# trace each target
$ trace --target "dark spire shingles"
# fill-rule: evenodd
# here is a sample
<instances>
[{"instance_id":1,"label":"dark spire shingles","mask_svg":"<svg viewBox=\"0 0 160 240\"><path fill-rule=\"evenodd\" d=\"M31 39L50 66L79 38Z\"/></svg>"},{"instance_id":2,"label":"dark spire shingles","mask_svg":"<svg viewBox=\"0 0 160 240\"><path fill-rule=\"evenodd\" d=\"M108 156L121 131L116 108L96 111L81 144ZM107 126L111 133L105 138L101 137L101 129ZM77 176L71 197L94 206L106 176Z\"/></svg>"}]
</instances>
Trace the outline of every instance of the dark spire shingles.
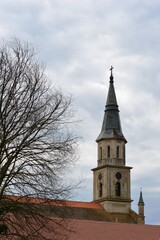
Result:
<instances>
[{"instance_id":1,"label":"dark spire shingles","mask_svg":"<svg viewBox=\"0 0 160 240\"><path fill-rule=\"evenodd\" d=\"M113 67L111 67L110 83L108 93L107 100L104 113L104 117L101 131L96 141L99 142L100 140L109 139L120 139L125 141L126 142L127 142L122 132L120 119L119 114L119 110L116 97L114 86L114 78L112 73Z\"/></svg>"}]
</instances>

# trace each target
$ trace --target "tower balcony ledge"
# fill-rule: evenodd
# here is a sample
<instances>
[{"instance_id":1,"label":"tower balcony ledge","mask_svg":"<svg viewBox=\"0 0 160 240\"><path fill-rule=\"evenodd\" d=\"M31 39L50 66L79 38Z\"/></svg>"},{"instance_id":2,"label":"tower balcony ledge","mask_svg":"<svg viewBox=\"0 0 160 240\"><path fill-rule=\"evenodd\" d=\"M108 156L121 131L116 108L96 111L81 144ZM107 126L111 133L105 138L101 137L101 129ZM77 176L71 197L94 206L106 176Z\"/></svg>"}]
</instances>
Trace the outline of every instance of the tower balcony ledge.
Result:
<instances>
[{"instance_id":1,"label":"tower balcony ledge","mask_svg":"<svg viewBox=\"0 0 160 240\"><path fill-rule=\"evenodd\" d=\"M104 164L106 165L98 166L95 168L90 169L93 171L94 171L108 167L109 168L118 168L123 169L121 168L126 169L132 169L133 167L128 166L124 166L116 165Z\"/></svg>"},{"instance_id":2,"label":"tower balcony ledge","mask_svg":"<svg viewBox=\"0 0 160 240\"><path fill-rule=\"evenodd\" d=\"M129 198L118 197L114 197L108 196L108 197L97 199L99 200L94 200L94 202L98 202L96 203L101 202L109 201L116 202L124 202L129 203L133 202L133 200Z\"/></svg>"}]
</instances>

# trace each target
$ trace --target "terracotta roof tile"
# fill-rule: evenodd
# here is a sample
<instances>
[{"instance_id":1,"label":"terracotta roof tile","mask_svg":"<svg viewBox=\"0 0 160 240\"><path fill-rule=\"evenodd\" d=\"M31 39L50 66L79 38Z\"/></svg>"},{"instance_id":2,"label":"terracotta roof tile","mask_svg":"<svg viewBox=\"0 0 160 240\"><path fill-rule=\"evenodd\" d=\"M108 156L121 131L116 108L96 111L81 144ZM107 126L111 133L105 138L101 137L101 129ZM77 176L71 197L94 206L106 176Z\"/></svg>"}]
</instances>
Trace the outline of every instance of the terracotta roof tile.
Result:
<instances>
[{"instance_id":1,"label":"terracotta roof tile","mask_svg":"<svg viewBox=\"0 0 160 240\"><path fill-rule=\"evenodd\" d=\"M115 217L113 214L105 212L99 204L95 203L82 202L74 201L59 201L49 200L49 207L51 204L51 209L59 211L65 212L64 209L68 209L65 221L71 230L74 230L70 234L70 240L160 240L160 226L150 225L135 224L125 223L114 223L110 221ZM22 203L34 203L38 204L42 203L44 208L47 209L48 207L48 201L42 200L44 199L39 199L10 196L8 199ZM50 215L47 223L53 230L55 226L53 224L55 223L56 215ZM54 232L45 230L44 234L47 236L54 237ZM128 217L123 214L119 214L119 219ZM59 222L62 218L57 218ZM116 214L116 219L118 216L118 214ZM7 237L6 239L11 240Z\"/></svg>"},{"instance_id":2,"label":"terracotta roof tile","mask_svg":"<svg viewBox=\"0 0 160 240\"><path fill-rule=\"evenodd\" d=\"M90 220L100 221L113 222L133 223L137 223L137 222L136 218L132 216L133 214L112 213L106 212L103 208L99 203L89 202L73 201L53 200L41 199L25 197L11 196L10 195L7 199L20 203L35 204L40 206L41 211L43 210L44 213L48 216L64 218L69 219Z\"/></svg>"},{"instance_id":3,"label":"terracotta roof tile","mask_svg":"<svg viewBox=\"0 0 160 240\"><path fill-rule=\"evenodd\" d=\"M102 222L94 221L84 221L76 220L74 221L75 225L75 231L71 236L70 240L122 240L159 240L160 238L160 226L150 225L133 224L117 223Z\"/></svg>"},{"instance_id":4,"label":"terracotta roof tile","mask_svg":"<svg viewBox=\"0 0 160 240\"><path fill-rule=\"evenodd\" d=\"M7 196L6 198L9 200L11 200L23 203L38 204L47 204L51 205L64 206L80 208L86 208L99 209L103 209L102 207L99 203L89 202L76 201L58 200L45 199L37 198L26 197L16 196Z\"/></svg>"},{"instance_id":5,"label":"terracotta roof tile","mask_svg":"<svg viewBox=\"0 0 160 240\"><path fill-rule=\"evenodd\" d=\"M66 201L66 206L82 208L87 208L98 209L102 209L102 206L100 204L91 202L87 202L73 201Z\"/></svg>"}]
</instances>

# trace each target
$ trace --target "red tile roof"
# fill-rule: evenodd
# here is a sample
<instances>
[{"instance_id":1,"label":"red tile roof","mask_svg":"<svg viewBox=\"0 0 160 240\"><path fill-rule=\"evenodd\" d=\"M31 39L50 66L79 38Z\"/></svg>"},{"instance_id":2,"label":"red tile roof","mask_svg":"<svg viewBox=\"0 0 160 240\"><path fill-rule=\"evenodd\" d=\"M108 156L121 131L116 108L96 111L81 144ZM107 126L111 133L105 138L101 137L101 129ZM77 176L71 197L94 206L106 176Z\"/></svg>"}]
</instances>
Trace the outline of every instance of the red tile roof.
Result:
<instances>
[{"instance_id":1,"label":"red tile roof","mask_svg":"<svg viewBox=\"0 0 160 240\"><path fill-rule=\"evenodd\" d=\"M87 202L73 201L65 201L66 205L66 206L70 207L83 208L87 208L98 209L102 209L102 206L100 204L91 202Z\"/></svg>"},{"instance_id":2,"label":"red tile roof","mask_svg":"<svg viewBox=\"0 0 160 240\"><path fill-rule=\"evenodd\" d=\"M25 197L17 196L7 196L7 199L15 201L22 203L39 204L48 204L52 206L52 205L63 206L79 208L84 208L99 209L103 209L101 205L99 203L89 202L75 201L59 200L44 199L36 198Z\"/></svg>"},{"instance_id":3,"label":"red tile roof","mask_svg":"<svg viewBox=\"0 0 160 240\"><path fill-rule=\"evenodd\" d=\"M69 219L86 220L105 221L109 222L130 223L137 223L137 214L131 210L129 214L117 213L112 213L106 212L102 206L98 203L91 202L71 201L59 200L41 199L28 197L14 196L7 196L6 198L14 202L32 204L41 205L42 209L48 214L51 214L53 218L54 217L61 217Z\"/></svg>"},{"instance_id":4,"label":"red tile roof","mask_svg":"<svg viewBox=\"0 0 160 240\"><path fill-rule=\"evenodd\" d=\"M74 223L75 230L76 231L71 234L71 236L70 240L122 240L160 240L160 226L152 225L131 224L117 223L102 222L94 221L88 221L74 220L72 224L72 221L71 222L72 225Z\"/></svg>"},{"instance_id":5,"label":"red tile roof","mask_svg":"<svg viewBox=\"0 0 160 240\"><path fill-rule=\"evenodd\" d=\"M156 225L129 224L121 223L100 222L98 221L75 220L66 220L67 226L67 228L60 228L61 221L59 227L60 229L58 231L58 225L55 225L55 221L54 220L49 222L49 219L48 221L48 225L50 225L50 230L44 229L42 230L41 234L47 238L45 239L54 239L55 235L55 228L56 226L56 231L60 233L61 231L61 236L55 239L64 240L68 239L71 240L160 240L160 226ZM12 236L7 236L3 238L3 235L0 239L7 240L17 240L17 238ZM38 240L40 239L35 237L34 240ZM68 229L67 231L65 230Z\"/></svg>"},{"instance_id":6,"label":"red tile roof","mask_svg":"<svg viewBox=\"0 0 160 240\"><path fill-rule=\"evenodd\" d=\"M101 221L97 221L97 219L92 220L88 219L89 220L83 219L79 220L76 218L72 219L67 217L64 221L68 226L66 227L74 231L69 232L65 232L66 230L64 229L64 234L70 234L70 240L160 240L160 226L156 225L129 224L127 223L117 223ZM57 206L61 208L61 206L67 206L76 209L81 212L82 208L86 208L85 211L89 208L89 214L95 209L94 211L101 211L102 207L98 203L94 203L70 201L59 201L49 200L49 205ZM47 222L47 226L49 226L51 230L42 229L42 235L50 238L50 239L54 238L54 234L55 234L54 230L61 232L62 228L61 227L58 231L57 226L61 226L61 217L56 219L54 216L49 216ZM9 197L11 200L25 203L48 204L48 202L42 199L38 199L21 197L17 197ZM15 240L17 239L8 236L6 237L0 237L0 239ZM60 222L60 224L55 225L56 220ZM58 240L65 240L61 234L61 238ZM38 225L34 221L33 224ZM39 238L37 239L34 240L39 240ZM75 212L71 212L72 214ZM31 218L32 221L32 215ZM15 218L16 220L16 215Z\"/></svg>"}]
</instances>

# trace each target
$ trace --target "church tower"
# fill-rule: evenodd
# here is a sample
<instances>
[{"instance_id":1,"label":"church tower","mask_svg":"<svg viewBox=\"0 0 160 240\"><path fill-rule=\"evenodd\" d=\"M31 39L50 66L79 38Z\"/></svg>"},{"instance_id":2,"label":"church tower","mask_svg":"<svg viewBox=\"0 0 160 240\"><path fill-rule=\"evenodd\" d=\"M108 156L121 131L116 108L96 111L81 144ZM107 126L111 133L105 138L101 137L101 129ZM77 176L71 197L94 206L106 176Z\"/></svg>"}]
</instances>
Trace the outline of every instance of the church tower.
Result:
<instances>
[{"instance_id":1,"label":"church tower","mask_svg":"<svg viewBox=\"0 0 160 240\"><path fill-rule=\"evenodd\" d=\"M107 99L104 113L104 117L100 134L96 140L98 149L98 153L97 168L92 169L93 173L93 202L99 202L107 212L116 213L128 213L131 208L130 183L130 171L133 167L126 166L125 145L127 142L122 132L118 106L114 86L114 80L112 71L113 67L110 68L111 72Z\"/></svg>"}]
</instances>

